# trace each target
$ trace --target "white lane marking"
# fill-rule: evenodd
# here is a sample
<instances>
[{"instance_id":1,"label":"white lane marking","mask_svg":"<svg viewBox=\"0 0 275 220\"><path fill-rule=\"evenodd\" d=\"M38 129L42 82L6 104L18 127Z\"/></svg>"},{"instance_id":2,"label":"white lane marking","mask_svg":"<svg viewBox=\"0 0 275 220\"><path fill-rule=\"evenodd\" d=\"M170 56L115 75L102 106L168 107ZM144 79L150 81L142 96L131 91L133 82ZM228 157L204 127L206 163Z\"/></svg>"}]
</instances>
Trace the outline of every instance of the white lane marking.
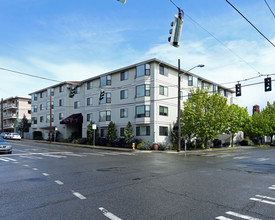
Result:
<instances>
[{"instance_id":1,"label":"white lane marking","mask_svg":"<svg viewBox=\"0 0 275 220\"><path fill-rule=\"evenodd\" d=\"M14 161L12 162L18 161L16 159L8 158L4 158L10 161Z\"/></svg>"},{"instance_id":2,"label":"white lane marking","mask_svg":"<svg viewBox=\"0 0 275 220\"><path fill-rule=\"evenodd\" d=\"M234 220L223 216L219 216L214 219L223 220Z\"/></svg>"},{"instance_id":3,"label":"white lane marking","mask_svg":"<svg viewBox=\"0 0 275 220\"><path fill-rule=\"evenodd\" d=\"M270 160L270 158L258 158L257 160L261 162L262 161Z\"/></svg>"},{"instance_id":4,"label":"white lane marking","mask_svg":"<svg viewBox=\"0 0 275 220\"><path fill-rule=\"evenodd\" d=\"M267 199L271 200L275 200L275 198L269 197L268 196L256 195L256 197Z\"/></svg>"},{"instance_id":5,"label":"white lane marking","mask_svg":"<svg viewBox=\"0 0 275 220\"><path fill-rule=\"evenodd\" d=\"M250 200L256 201L268 204L275 205L275 202L273 202L266 200L254 198L250 198Z\"/></svg>"},{"instance_id":6,"label":"white lane marking","mask_svg":"<svg viewBox=\"0 0 275 220\"><path fill-rule=\"evenodd\" d=\"M275 191L275 187L268 187L268 189L274 189Z\"/></svg>"},{"instance_id":7,"label":"white lane marking","mask_svg":"<svg viewBox=\"0 0 275 220\"><path fill-rule=\"evenodd\" d=\"M57 159L63 158L67 158L67 156L58 155L54 155L45 153L40 155L42 155L43 156L48 157L59 158Z\"/></svg>"},{"instance_id":8,"label":"white lane marking","mask_svg":"<svg viewBox=\"0 0 275 220\"><path fill-rule=\"evenodd\" d=\"M26 165L22 165L26 167L30 167L30 166L25 164Z\"/></svg>"},{"instance_id":9,"label":"white lane marking","mask_svg":"<svg viewBox=\"0 0 275 220\"><path fill-rule=\"evenodd\" d=\"M77 192L76 192L72 190L73 195L82 200L86 199L86 197Z\"/></svg>"},{"instance_id":10,"label":"white lane marking","mask_svg":"<svg viewBox=\"0 0 275 220\"><path fill-rule=\"evenodd\" d=\"M234 159L245 159L250 157L247 156L239 156L237 157L232 158Z\"/></svg>"},{"instance_id":11,"label":"white lane marking","mask_svg":"<svg viewBox=\"0 0 275 220\"><path fill-rule=\"evenodd\" d=\"M122 219L116 216L104 208L102 207L100 207L99 210L103 212L104 215L108 218L112 220L122 220Z\"/></svg>"},{"instance_id":12,"label":"white lane marking","mask_svg":"<svg viewBox=\"0 0 275 220\"><path fill-rule=\"evenodd\" d=\"M39 170L37 168L33 168L34 171Z\"/></svg>"},{"instance_id":13,"label":"white lane marking","mask_svg":"<svg viewBox=\"0 0 275 220\"><path fill-rule=\"evenodd\" d=\"M6 158L0 158L0 160L5 161L3 162L8 162L10 161Z\"/></svg>"},{"instance_id":14,"label":"white lane marking","mask_svg":"<svg viewBox=\"0 0 275 220\"><path fill-rule=\"evenodd\" d=\"M27 156L20 156L21 158L34 159L44 159L41 157L33 156L29 156L25 155Z\"/></svg>"},{"instance_id":15,"label":"white lane marking","mask_svg":"<svg viewBox=\"0 0 275 220\"><path fill-rule=\"evenodd\" d=\"M46 176L50 176L49 175L48 173L42 173L42 175Z\"/></svg>"},{"instance_id":16,"label":"white lane marking","mask_svg":"<svg viewBox=\"0 0 275 220\"><path fill-rule=\"evenodd\" d=\"M68 156L82 157L86 157L86 155L75 154L71 152L64 152L63 154L67 155Z\"/></svg>"},{"instance_id":17,"label":"white lane marking","mask_svg":"<svg viewBox=\"0 0 275 220\"><path fill-rule=\"evenodd\" d=\"M63 185L64 183L63 182L59 180L55 180L55 184L56 183L59 185Z\"/></svg>"},{"instance_id":18,"label":"white lane marking","mask_svg":"<svg viewBox=\"0 0 275 220\"><path fill-rule=\"evenodd\" d=\"M105 156L103 154L97 153L82 153L86 155L86 154L88 155L101 156Z\"/></svg>"},{"instance_id":19,"label":"white lane marking","mask_svg":"<svg viewBox=\"0 0 275 220\"><path fill-rule=\"evenodd\" d=\"M249 216L240 214L235 212L229 211L227 212L226 213L226 214L234 216L240 218L250 220L259 220L261 219L251 217Z\"/></svg>"}]
</instances>

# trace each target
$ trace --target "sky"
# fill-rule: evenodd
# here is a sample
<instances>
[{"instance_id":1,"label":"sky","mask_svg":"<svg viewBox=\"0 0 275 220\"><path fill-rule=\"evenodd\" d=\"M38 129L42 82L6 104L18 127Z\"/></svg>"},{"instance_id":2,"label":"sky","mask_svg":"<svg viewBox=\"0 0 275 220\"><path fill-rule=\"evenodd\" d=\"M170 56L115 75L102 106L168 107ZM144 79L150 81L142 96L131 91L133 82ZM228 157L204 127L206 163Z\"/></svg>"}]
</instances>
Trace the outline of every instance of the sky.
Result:
<instances>
[{"instance_id":1,"label":"sky","mask_svg":"<svg viewBox=\"0 0 275 220\"><path fill-rule=\"evenodd\" d=\"M142 61L153 58L157 58L176 66L179 58L181 62L181 68L187 70L199 64L204 64L205 68L195 68L193 73L232 89L239 80L242 85L242 96L237 98L238 105L246 107L251 115L252 105L259 104L261 109L266 107L267 101L271 102L275 101L275 82L271 92L264 92L264 79L269 73L271 78L275 81L275 47L263 37L224 0L173 0L175 4L184 11L183 26L179 49L171 46L168 41L170 25L178 11L174 4L169 0L128 0L125 5L116 0L65 0L15 0L11 1L0 0L0 68L8 69L60 81L79 81ZM275 18L267 6L264 0L229 0L232 4L262 32L271 42L275 45ZM56 84L55 82L30 77L6 71L0 69L1 84L0 89L0 98L8 98L14 96L28 97L28 93ZM275 0L266 0L271 9L275 12ZM257 85L250 84L261 83Z\"/></svg>"}]
</instances>

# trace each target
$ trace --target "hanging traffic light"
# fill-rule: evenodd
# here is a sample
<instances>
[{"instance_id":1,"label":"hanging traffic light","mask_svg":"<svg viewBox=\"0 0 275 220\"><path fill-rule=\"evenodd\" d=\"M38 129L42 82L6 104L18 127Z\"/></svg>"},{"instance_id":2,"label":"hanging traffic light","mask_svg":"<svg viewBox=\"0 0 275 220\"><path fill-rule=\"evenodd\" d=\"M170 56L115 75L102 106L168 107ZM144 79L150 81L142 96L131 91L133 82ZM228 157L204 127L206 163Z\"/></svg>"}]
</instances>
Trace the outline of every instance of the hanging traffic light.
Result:
<instances>
[{"instance_id":1,"label":"hanging traffic light","mask_svg":"<svg viewBox=\"0 0 275 220\"><path fill-rule=\"evenodd\" d=\"M179 15L175 14L174 20L171 24L172 28L169 32L171 35L168 39L168 40L172 46L177 47L179 47L179 43L181 35L183 23L183 19L181 15L181 12L179 12Z\"/></svg>"},{"instance_id":2,"label":"hanging traffic light","mask_svg":"<svg viewBox=\"0 0 275 220\"><path fill-rule=\"evenodd\" d=\"M235 85L236 96L241 96L241 84L239 83Z\"/></svg>"},{"instance_id":3,"label":"hanging traffic light","mask_svg":"<svg viewBox=\"0 0 275 220\"><path fill-rule=\"evenodd\" d=\"M104 95L105 93L103 89L102 90L101 88L100 93L99 99L100 101L104 99Z\"/></svg>"},{"instance_id":4,"label":"hanging traffic light","mask_svg":"<svg viewBox=\"0 0 275 220\"><path fill-rule=\"evenodd\" d=\"M271 77L268 77L264 79L265 85L265 92L270 91L272 90Z\"/></svg>"},{"instance_id":5,"label":"hanging traffic light","mask_svg":"<svg viewBox=\"0 0 275 220\"><path fill-rule=\"evenodd\" d=\"M69 97L72 98L73 98L76 92L76 88L75 87L71 87L70 90L70 92Z\"/></svg>"}]
</instances>

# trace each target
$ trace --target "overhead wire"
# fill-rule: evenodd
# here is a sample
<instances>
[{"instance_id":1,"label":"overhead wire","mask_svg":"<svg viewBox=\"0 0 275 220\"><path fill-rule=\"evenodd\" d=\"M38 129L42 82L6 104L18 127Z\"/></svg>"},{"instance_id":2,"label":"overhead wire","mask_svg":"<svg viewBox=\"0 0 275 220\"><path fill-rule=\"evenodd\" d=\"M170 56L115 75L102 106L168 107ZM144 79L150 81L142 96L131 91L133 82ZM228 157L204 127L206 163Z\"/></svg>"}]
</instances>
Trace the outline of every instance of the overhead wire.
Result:
<instances>
[{"instance_id":1,"label":"overhead wire","mask_svg":"<svg viewBox=\"0 0 275 220\"><path fill-rule=\"evenodd\" d=\"M275 19L275 15L273 11L269 5L266 0L264 0L266 4L273 16Z\"/></svg>"}]
</instances>

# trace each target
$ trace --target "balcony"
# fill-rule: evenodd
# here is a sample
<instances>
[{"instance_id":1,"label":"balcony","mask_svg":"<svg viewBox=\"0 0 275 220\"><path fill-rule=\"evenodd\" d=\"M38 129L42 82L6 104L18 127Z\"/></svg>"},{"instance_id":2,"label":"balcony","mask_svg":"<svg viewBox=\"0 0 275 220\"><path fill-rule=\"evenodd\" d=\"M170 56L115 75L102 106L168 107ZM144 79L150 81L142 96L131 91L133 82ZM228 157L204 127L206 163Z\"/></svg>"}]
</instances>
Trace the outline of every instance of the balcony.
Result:
<instances>
[{"instance_id":1,"label":"balcony","mask_svg":"<svg viewBox=\"0 0 275 220\"><path fill-rule=\"evenodd\" d=\"M11 109L17 109L18 107L18 105L16 104L9 104L3 107L4 110Z\"/></svg>"},{"instance_id":2,"label":"balcony","mask_svg":"<svg viewBox=\"0 0 275 220\"><path fill-rule=\"evenodd\" d=\"M14 113L12 114L7 114L2 117L5 119L15 119L19 116L18 115Z\"/></svg>"},{"instance_id":3,"label":"balcony","mask_svg":"<svg viewBox=\"0 0 275 220\"><path fill-rule=\"evenodd\" d=\"M4 127L4 129L11 129L12 128L13 129L14 128L14 124L6 124L2 127Z\"/></svg>"}]
</instances>

